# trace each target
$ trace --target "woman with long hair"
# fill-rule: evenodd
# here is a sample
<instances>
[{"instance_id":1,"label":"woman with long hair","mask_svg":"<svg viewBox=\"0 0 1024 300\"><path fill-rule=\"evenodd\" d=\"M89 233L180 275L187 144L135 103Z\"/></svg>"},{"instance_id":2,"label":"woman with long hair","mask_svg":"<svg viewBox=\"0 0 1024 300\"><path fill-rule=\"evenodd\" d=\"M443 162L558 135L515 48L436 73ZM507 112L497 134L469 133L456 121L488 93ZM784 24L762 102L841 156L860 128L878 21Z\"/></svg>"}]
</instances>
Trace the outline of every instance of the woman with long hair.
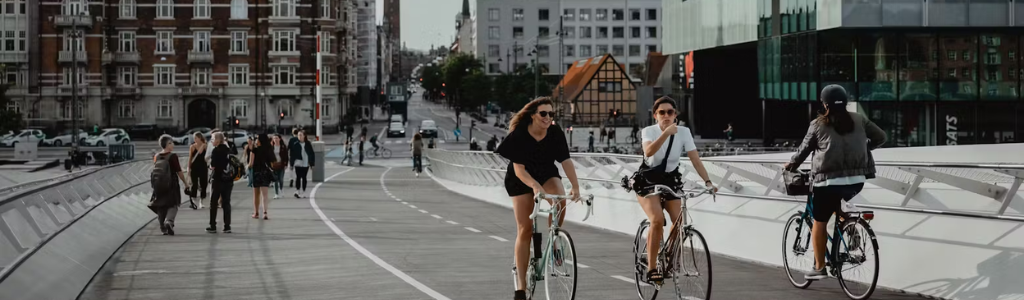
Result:
<instances>
[{"instance_id":1,"label":"woman with long hair","mask_svg":"<svg viewBox=\"0 0 1024 300\"><path fill-rule=\"evenodd\" d=\"M580 196L579 185L564 133L559 127L553 125L554 113L553 104L549 97L542 97L531 101L512 117L509 127L509 134L506 141L502 143L495 152L509 160L505 180L505 187L508 194L512 199L514 215L517 223L517 235L514 249L516 269L523 271L517 272L518 287L526 287L526 272L529 259L532 228L532 222L529 216L534 211L534 198L537 193L564 195L564 191L558 169L553 162L559 162L572 185L571 196L576 197ZM526 299L525 290L515 290L514 299ZM565 216L564 211L556 218L560 226ZM556 260L560 254L557 248L555 252ZM565 205L563 200L556 205ZM553 221L549 215L549 224Z\"/></svg>"},{"instance_id":2,"label":"woman with long hair","mask_svg":"<svg viewBox=\"0 0 1024 300\"><path fill-rule=\"evenodd\" d=\"M248 159L249 163L250 175L254 194L253 203L254 212L252 216L255 219L259 219L259 209L262 203L264 221L269 219L268 214L269 201L268 197L270 184L274 181L271 165L275 161L275 157L269 137L265 134L260 134L256 140L255 146L251 146L250 154Z\"/></svg>"},{"instance_id":3,"label":"woman with long hair","mask_svg":"<svg viewBox=\"0 0 1024 300\"><path fill-rule=\"evenodd\" d=\"M203 203L207 195L207 187L209 179L209 167L205 158L208 150L206 141L201 132L195 132L193 138L193 143L190 147L187 167L187 171L189 175L190 181L194 186L189 192L191 199L197 197L200 199L198 205L191 203L193 209L203 209Z\"/></svg>"},{"instance_id":4,"label":"woman with long hair","mask_svg":"<svg viewBox=\"0 0 1024 300\"><path fill-rule=\"evenodd\" d=\"M410 144L412 150L414 169L417 178L422 172L422 156L423 144L422 135L419 133L415 133L412 141Z\"/></svg>"},{"instance_id":5,"label":"woman with long hair","mask_svg":"<svg viewBox=\"0 0 1024 300\"><path fill-rule=\"evenodd\" d=\"M286 188L283 185L285 172L288 167L288 160L289 151L282 138L279 134L274 134L272 139L273 151L275 157L275 161L271 165L274 175L275 194L272 198L276 199L280 199L280 192Z\"/></svg>"},{"instance_id":6,"label":"woman with long hair","mask_svg":"<svg viewBox=\"0 0 1024 300\"><path fill-rule=\"evenodd\" d=\"M312 144L307 138L305 131L298 131L298 141L290 147L290 165L294 168L295 174L295 198L303 198L307 187L307 178L308 172L315 164L315 157L312 148ZM349 160L351 164L351 158Z\"/></svg>"},{"instance_id":7,"label":"woman with long hair","mask_svg":"<svg viewBox=\"0 0 1024 300\"><path fill-rule=\"evenodd\" d=\"M861 191L866 180L875 177L875 164L869 152L883 144L887 138L885 132L865 116L847 111L846 106L848 95L844 88L838 85L830 85L823 88L820 100L824 105L824 109L811 124L797 152L785 166L787 170L795 171L813 151L810 176L812 184L812 195L811 200L812 214L815 221L812 227L811 237L814 251L815 265L814 270L804 276L808 280L819 280L828 277L825 267L826 235L826 225L834 213L841 213L842 201L849 201Z\"/></svg>"}]
</instances>

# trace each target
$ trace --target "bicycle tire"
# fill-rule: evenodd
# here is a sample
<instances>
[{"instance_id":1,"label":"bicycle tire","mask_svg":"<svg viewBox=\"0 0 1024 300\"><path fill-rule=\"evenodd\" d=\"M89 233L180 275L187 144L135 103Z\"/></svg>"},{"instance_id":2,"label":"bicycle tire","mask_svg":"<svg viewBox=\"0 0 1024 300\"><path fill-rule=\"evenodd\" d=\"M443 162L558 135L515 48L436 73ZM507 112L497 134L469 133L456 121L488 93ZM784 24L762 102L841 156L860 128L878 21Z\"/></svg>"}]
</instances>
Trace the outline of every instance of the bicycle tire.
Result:
<instances>
[{"instance_id":1,"label":"bicycle tire","mask_svg":"<svg viewBox=\"0 0 1024 300\"><path fill-rule=\"evenodd\" d=\"M797 245L788 243L788 238L791 233L795 233L799 230L799 235L795 236L800 239L800 245L805 248L798 256L805 256L811 254L810 247L810 228L803 225L807 223L803 216L802 212L798 212L790 217L784 228L782 247L783 267L790 282L793 286L801 289L805 289L810 286L813 281L804 278L804 274L800 273L794 274L794 270L790 266L790 259L787 254L792 253L799 253L798 249L794 249ZM813 257L811 263L813 269Z\"/></svg>"},{"instance_id":2,"label":"bicycle tire","mask_svg":"<svg viewBox=\"0 0 1024 300\"><path fill-rule=\"evenodd\" d=\"M545 295L548 300L574 300L578 282L578 262L573 241L569 233L560 229L555 232L557 238L552 240L552 245L557 245L558 240L568 243L562 247L567 246L569 249L561 248L562 260L561 266L564 267L569 263L571 270L571 279L571 286L567 290L568 297L552 297L552 282L557 279L564 277L554 277L554 270L548 268L554 268L556 263L555 258L549 256L544 268L545 286ZM566 259L566 254L570 254L572 259ZM553 246L552 249L558 249Z\"/></svg>"},{"instance_id":3,"label":"bicycle tire","mask_svg":"<svg viewBox=\"0 0 1024 300\"><path fill-rule=\"evenodd\" d=\"M843 266L845 262L841 259L837 259L838 270L837 274L841 287L849 298L856 300L861 300L870 298L877 286L880 262L878 256L878 249L877 240L873 230L867 222L860 218L848 218L842 223L841 230L845 231L848 226L860 226L864 228L864 232L869 235L867 239L861 237L859 241L866 241L871 245L861 245L860 249L870 252L875 258L873 261L874 268L870 282L866 291L862 294L856 295L851 290L852 284L861 284L862 282L852 280L848 281L843 274ZM842 253L849 254L847 247ZM871 246L867 249L864 249L864 246Z\"/></svg>"},{"instance_id":4,"label":"bicycle tire","mask_svg":"<svg viewBox=\"0 0 1024 300\"><path fill-rule=\"evenodd\" d=\"M645 229L649 228L650 224L648 220L643 220L639 226L635 236L633 249L635 269L634 272L634 281L638 295L641 300L653 300L657 297L659 290L656 286L644 283L646 279L646 272L647 268L646 257L647 253L645 248L647 247Z\"/></svg>"},{"instance_id":5,"label":"bicycle tire","mask_svg":"<svg viewBox=\"0 0 1024 300\"><path fill-rule=\"evenodd\" d=\"M532 299L536 285L536 278L534 278L534 272L533 255L531 252L530 257L530 263L527 265L526 282L525 282L527 286L523 288L527 295L529 299ZM513 287L518 287L517 276L518 271L516 267L515 258L513 258L511 266L512 274Z\"/></svg>"},{"instance_id":6,"label":"bicycle tire","mask_svg":"<svg viewBox=\"0 0 1024 300\"><path fill-rule=\"evenodd\" d=\"M711 299L713 279L713 271L710 250L703 235L696 229L688 226L684 231L687 236L676 249L680 254L679 258L675 262L673 281L675 284L677 297L680 299ZM691 263L696 272L687 274L682 276L686 270L685 263ZM680 287L680 281L694 281L695 284L686 286L686 288ZM706 271L702 273L698 265L702 262L706 263ZM690 280L695 278L706 278L707 280L703 284L695 280ZM702 293L694 288L702 285L704 289ZM689 253L692 259L686 258L686 249L690 249ZM694 251L697 245L701 246L703 251ZM690 243L689 247L685 247L687 242ZM696 295L692 295L694 291L696 291ZM690 294L682 294L687 291ZM691 276L695 274L698 276Z\"/></svg>"},{"instance_id":7,"label":"bicycle tire","mask_svg":"<svg viewBox=\"0 0 1024 300\"><path fill-rule=\"evenodd\" d=\"M382 148L381 151L380 156L386 159L387 159L391 158L392 154L391 150L384 148Z\"/></svg>"}]
</instances>

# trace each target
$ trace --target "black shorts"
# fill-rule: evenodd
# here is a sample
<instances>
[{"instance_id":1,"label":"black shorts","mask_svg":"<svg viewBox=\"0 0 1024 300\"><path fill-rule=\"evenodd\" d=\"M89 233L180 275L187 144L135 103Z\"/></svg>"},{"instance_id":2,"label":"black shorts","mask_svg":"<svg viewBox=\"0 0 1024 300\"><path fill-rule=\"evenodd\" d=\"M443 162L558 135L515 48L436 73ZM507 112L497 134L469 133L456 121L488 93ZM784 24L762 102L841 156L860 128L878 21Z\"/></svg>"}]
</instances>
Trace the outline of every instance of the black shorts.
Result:
<instances>
[{"instance_id":1,"label":"black shorts","mask_svg":"<svg viewBox=\"0 0 1024 300\"><path fill-rule=\"evenodd\" d=\"M533 189L524 183L512 172L508 172L504 180L506 190L508 195L512 197L533 193ZM558 178L560 181L561 177L557 174L539 174L537 175L531 174L532 177L542 185L552 178Z\"/></svg>"},{"instance_id":2,"label":"black shorts","mask_svg":"<svg viewBox=\"0 0 1024 300\"><path fill-rule=\"evenodd\" d=\"M677 168L676 170L667 173L659 178L655 179L650 186L640 189L637 194L642 197L646 197L652 193L654 188L653 185L658 184L664 185L673 188L678 187L682 185L681 176ZM660 192L661 202L680 200L681 198L673 194L666 192Z\"/></svg>"},{"instance_id":3,"label":"black shorts","mask_svg":"<svg viewBox=\"0 0 1024 300\"><path fill-rule=\"evenodd\" d=\"M813 187L813 193L811 197L811 207L814 220L820 222L828 222L834 213L840 212L841 201L849 201L862 190L864 183L859 183L850 185L840 185Z\"/></svg>"}]
</instances>

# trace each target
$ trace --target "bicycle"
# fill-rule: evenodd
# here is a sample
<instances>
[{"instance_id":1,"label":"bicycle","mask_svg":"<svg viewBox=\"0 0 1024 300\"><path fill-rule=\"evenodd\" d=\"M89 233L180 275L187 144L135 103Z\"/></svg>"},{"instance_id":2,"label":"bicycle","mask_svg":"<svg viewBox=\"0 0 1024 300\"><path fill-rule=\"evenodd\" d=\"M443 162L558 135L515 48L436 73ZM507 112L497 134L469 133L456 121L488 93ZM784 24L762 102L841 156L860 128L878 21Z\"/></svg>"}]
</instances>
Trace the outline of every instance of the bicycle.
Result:
<instances>
[{"instance_id":1,"label":"bicycle","mask_svg":"<svg viewBox=\"0 0 1024 300\"><path fill-rule=\"evenodd\" d=\"M710 299L712 283L712 266L711 259L705 238L690 222L686 204L686 200L705 194L711 194L714 200L715 195L711 189L701 188L693 189L679 193L664 185L653 185L654 192L647 196L657 195L666 192L682 199L682 207L676 220L682 220L682 226L673 224L667 241L662 243L658 255L656 268L663 274L665 279L672 278L677 299ZM649 220L645 219L640 224L635 237L633 250L635 261L635 283L639 297L644 300L652 300L656 298L661 289L663 282L647 282L648 261L647 234L645 230L651 226ZM680 286L682 281L691 281L685 290ZM686 255L687 243L689 241L689 256ZM703 277L707 279L705 283L700 282ZM706 267L701 268L700 263L704 263ZM703 189L698 193L694 192L699 189Z\"/></svg>"},{"instance_id":2,"label":"bicycle","mask_svg":"<svg viewBox=\"0 0 1024 300\"><path fill-rule=\"evenodd\" d=\"M538 281L545 281L545 294L547 299L575 299L577 279L577 259L574 244L570 235L558 225L557 218L566 208L559 204L558 200L570 200L571 196L540 193L534 197L534 211L529 217L533 221L532 248L526 276L526 288L519 288L515 258L512 264L512 279L516 290L525 290L529 299L532 299ZM542 233L537 231L538 226L537 217L540 212L553 216L554 220L549 228L549 239L541 252ZM558 286L552 287L552 281L561 278L568 279L562 285L565 289L567 296L563 298L552 296ZM593 210L593 195L579 198L586 204L588 209L583 221L587 221ZM540 209L540 199L546 199L555 203L548 209ZM568 267L564 270L557 270L556 267ZM556 243L553 237L557 237L560 243Z\"/></svg>"},{"instance_id":3,"label":"bicycle","mask_svg":"<svg viewBox=\"0 0 1024 300\"><path fill-rule=\"evenodd\" d=\"M848 297L855 300L868 299L876 288L879 264L877 239L869 223L874 217L873 211L857 211L855 212L845 212L841 215L837 213L837 218L834 226L833 235L827 234L826 249L826 267L831 275L835 277L840 281L840 285ZM791 259L810 258L810 267L800 268L805 272L814 268L814 261L810 235L813 223L812 204L813 192L807 196L807 202L804 211L799 211L788 219L783 236L783 262L788 278L793 286L804 290L814 281L805 279L802 273L794 274L794 270L790 267ZM867 289L861 295L850 290L856 285L864 284L863 281L847 280L853 276L843 274L843 264L851 264L855 268L865 263L869 253L874 254L874 270ZM791 232L796 232L796 238L792 243L788 240ZM871 248L867 248L867 242L871 242ZM795 258L790 258L787 254L794 254ZM850 243L847 243L847 235Z\"/></svg>"},{"instance_id":4,"label":"bicycle","mask_svg":"<svg viewBox=\"0 0 1024 300\"><path fill-rule=\"evenodd\" d=\"M369 157L382 157L386 159L391 158L392 153L390 149L388 149L382 145L379 145L379 147L377 150L369 151L368 154Z\"/></svg>"}]
</instances>

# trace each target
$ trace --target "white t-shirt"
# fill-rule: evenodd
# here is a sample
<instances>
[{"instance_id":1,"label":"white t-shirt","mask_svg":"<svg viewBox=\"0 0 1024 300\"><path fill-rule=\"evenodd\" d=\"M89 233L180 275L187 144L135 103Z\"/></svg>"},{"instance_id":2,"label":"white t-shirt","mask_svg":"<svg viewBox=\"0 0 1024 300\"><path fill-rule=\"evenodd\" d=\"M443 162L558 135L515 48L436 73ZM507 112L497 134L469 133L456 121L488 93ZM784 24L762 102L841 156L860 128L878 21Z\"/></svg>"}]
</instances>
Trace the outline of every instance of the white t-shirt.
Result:
<instances>
[{"instance_id":1,"label":"white t-shirt","mask_svg":"<svg viewBox=\"0 0 1024 300\"><path fill-rule=\"evenodd\" d=\"M677 126L677 132L672 143L672 148L667 162L666 171L676 170L679 165L680 159L683 153L697 149L693 138L689 128L681 126ZM643 128L641 132L641 139L643 143L656 141L661 136L662 132L658 124ZM656 166L664 160L667 150L669 139L667 138L658 151L651 157L647 159L647 164L652 167Z\"/></svg>"}]
</instances>

